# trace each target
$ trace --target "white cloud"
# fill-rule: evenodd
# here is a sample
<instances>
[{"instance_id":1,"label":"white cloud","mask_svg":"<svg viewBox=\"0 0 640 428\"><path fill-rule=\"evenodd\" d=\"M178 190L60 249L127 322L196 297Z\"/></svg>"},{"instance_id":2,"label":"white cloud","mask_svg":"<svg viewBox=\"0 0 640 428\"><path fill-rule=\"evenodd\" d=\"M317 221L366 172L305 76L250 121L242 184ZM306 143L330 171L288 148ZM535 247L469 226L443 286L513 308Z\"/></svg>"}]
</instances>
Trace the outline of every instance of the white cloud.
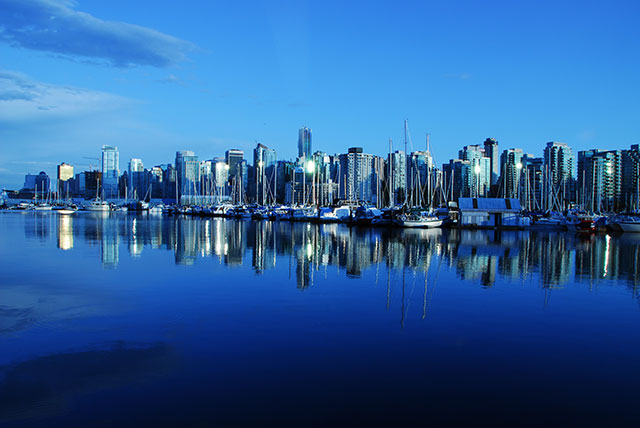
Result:
<instances>
[{"instance_id":1,"label":"white cloud","mask_svg":"<svg viewBox=\"0 0 640 428\"><path fill-rule=\"evenodd\" d=\"M71 57L81 57L101 60L118 67L125 67L135 65L145 65L157 67L165 67L186 60L186 53L194 48L193 44L149 28L122 22L104 21L87 13L74 10L75 3L67 1L43 0L0 0L0 40L14 46L60 54Z\"/></svg>"},{"instance_id":2,"label":"white cloud","mask_svg":"<svg viewBox=\"0 0 640 428\"><path fill-rule=\"evenodd\" d=\"M7 122L63 118L83 116L91 113L115 110L132 103L133 100L113 94L68 86L55 85L36 81L22 74L13 72L0 70L0 121Z\"/></svg>"}]
</instances>

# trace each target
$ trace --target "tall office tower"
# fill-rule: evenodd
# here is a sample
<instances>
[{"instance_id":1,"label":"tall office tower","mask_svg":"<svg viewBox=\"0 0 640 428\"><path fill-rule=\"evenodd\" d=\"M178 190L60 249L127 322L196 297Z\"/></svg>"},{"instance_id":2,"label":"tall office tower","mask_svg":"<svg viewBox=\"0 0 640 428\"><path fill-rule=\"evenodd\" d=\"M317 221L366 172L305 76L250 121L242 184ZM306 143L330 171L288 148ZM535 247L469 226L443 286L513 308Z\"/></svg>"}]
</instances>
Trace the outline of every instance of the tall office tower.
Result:
<instances>
[{"instance_id":1,"label":"tall office tower","mask_svg":"<svg viewBox=\"0 0 640 428\"><path fill-rule=\"evenodd\" d=\"M469 145L464 147L459 152L459 159L469 162L468 169L468 173L463 173L461 177L466 179L462 184L461 195L468 197L487 197L490 189L491 169L491 162L490 158L486 157L484 148L479 145Z\"/></svg>"},{"instance_id":2,"label":"tall office tower","mask_svg":"<svg viewBox=\"0 0 640 428\"><path fill-rule=\"evenodd\" d=\"M320 205L328 205L332 203L338 197L336 177L332 173L332 166L333 162L332 157L325 153L324 152L316 151L311 158L313 169L310 179L312 180L312 186L311 190L312 194L312 201L314 201Z\"/></svg>"},{"instance_id":3,"label":"tall office tower","mask_svg":"<svg viewBox=\"0 0 640 428\"><path fill-rule=\"evenodd\" d=\"M577 186L578 202L585 208L595 212L604 212L622 209L624 205L622 198L622 150L606 151L593 149L578 152L578 169Z\"/></svg>"},{"instance_id":4,"label":"tall office tower","mask_svg":"<svg viewBox=\"0 0 640 428\"><path fill-rule=\"evenodd\" d=\"M67 164L63 162L63 163L57 166L57 173L58 187L57 192L58 190L59 197L64 197L71 192L70 184L69 180L74 179L74 169L73 165Z\"/></svg>"},{"instance_id":5,"label":"tall office tower","mask_svg":"<svg viewBox=\"0 0 640 428\"><path fill-rule=\"evenodd\" d=\"M498 143L497 139L491 138L487 138L484 142L484 155L490 159L490 185L496 185L498 182L500 174L500 157Z\"/></svg>"},{"instance_id":6,"label":"tall office tower","mask_svg":"<svg viewBox=\"0 0 640 428\"><path fill-rule=\"evenodd\" d=\"M143 163L141 159L137 158L131 158L128 165L128 197L142 199L145 195L147 188Z\"/></svg>"},{"instance_id":7,"label":"tall office tower","mask_svg":"<svg viewBox=\"0 0 640 428\"><path fill-rule=\"evenodd\" d=\"M310 128L304 127L299 130L298 137L298 158L304 158L309 159L311 155L312 149L312 132Z\"/></svg>"},{"instance_id":8,"label":"tall office tower","mask_svg":"<svg viewBox=\"0 0 640 428\"><path fill-rule=\"evenodd\" d=\"M229 168L228 172L229 178L235 177L238 173L238 166L244 159L244 151L237 149L230 149L225 152L225 160Z\"/></svg>"},{"instance_id":9,"label":"tall office tower","mask_svg":"<svg viewBox=\"0 0 640 428\"><path fill-rule=\"evenodd\" d=\"M177 151L175 160L178 185L178 196L182 204L183 203L187 203L192 200L199 190L200 172L200 164L197 156L191 151Z\"/></svg>"},{"instance_id":10,"label":"tall office tower","mask_svg":"<svg viewBox=\"0 0 640 428\"><path fill-rule=\"evenodd\" d=\"M557 202L555 207L548 205L544 208L549 209L554 208L559 209L563 209L567 207L569 203L575 200L574 194L575 186L575 158L572 150L566 143L556 142L548 142L544 150L545 186L544 193L558 195L553 199ZM547 198L550 203L552 202L551 198Z\"/></svg>"},{"instance_id":11,"label":"tall office tower","mask_svg":"<svg viewBox=\"0 0 640 428\"><path fill-rule=\"evenodd\" d=\"M119 166L119 156L118 147L105 145L102 148L102 182L101 184L103 192L105 198L112 198L117 196L118 192L118 181L120 173Z\"/></svg>"},{"instance_id":12,"label":"tall office tower","mask_svg":"<svg viewBox=\"0 0 640 428\"><path fill-rule=\"evenodd\" d=\"M276 174L276 170L277 155L275 149L270 149L264 144L258 143L253 153L254 169L254 181L256 202L265 204L273 201L275 196Z\"/></svg>"},{"instance_id":13,"label":"tall office tower","mask_svg":"<svg viewBox=\"0 0 640 428\"><path fill-rule=\"evenodd\" d=\"M542 157L534 157L528 154L522 158L524 175L522 184L524 195L523 201L524 203L523 207L531 211L541 210L543 206L543 191L543 166L544 162Z\"/></svg>"},{"instance_id":14,"label":"tall office tower","mask_svg":"<svg viewBox=\"0 0 640 428\"><path fill-rule=\"evenodd\" d=\"M461 197L469 197L473 195L471 186L472 180L472 170L470 161L458 159L451 159L448 164L443 164L443 189L449 201L455 201Z\"/></svg>"},{"instance_id":15,"label":"tall office tower","mask_svg":"<svg viewBox=\"0 0 640 428\"><path fill-rule=\"evenodd\" d=\"M401 205L408 201L407 194L407 158L405 152L401 150L396 151L388 154L387 165L389 169L388 173L389 181L388 185L391 187L393 196L392 205Z\"/></svg>"},{"instance_id":16,"label":"tall office tower","mask_svg":"<svg viewBox=\"0 0 640 428\"><path fill-rule=\"evenodd\" d=\"M500 195L506 198L519 198L522 192L521 185L521 181L523 165L523 150L518 148L510 148L502 152L500 160L501 170L500 181L498 185L501 189Z\"/></svg>"},{"instance_id":17,"label":"tall office tower","mask_svg":"<svg viewBox=\"0 0 640 428\"><path fill-rule=\"evenodd\" d=\"M339 155L340 163L340 181L339 185L341 198L350 201L363 201L370 202L373 200L374 178L374 173L373 169L374 159L373 155L363 153L362 148L358 147L353 147L348 149L348 153Z\"/></svg>"},{"instance_id":18,"label":"tall office tower","mask_svg":"<svg viewBox=\"0 0 640 428\"><path fill-rule=\"evenodd\" d=\"M224 158L217 157L212 159L213 183L214 188L215 192L215 202L218 203L224 200L228 197L227 187L229 175L229 167Z\"/></svg>"},{"instance_id":19,"label":"tall office tower","mask_svg":"<svg viewBox=\"0 0 640 428\"><path fill-rule=\"evenodd\" d=\"M622 151L622 190L624 201L625 209L630 210L636 210L640 209L640 145L636 144L627 149Z\"/></svg>"}]
</instances>

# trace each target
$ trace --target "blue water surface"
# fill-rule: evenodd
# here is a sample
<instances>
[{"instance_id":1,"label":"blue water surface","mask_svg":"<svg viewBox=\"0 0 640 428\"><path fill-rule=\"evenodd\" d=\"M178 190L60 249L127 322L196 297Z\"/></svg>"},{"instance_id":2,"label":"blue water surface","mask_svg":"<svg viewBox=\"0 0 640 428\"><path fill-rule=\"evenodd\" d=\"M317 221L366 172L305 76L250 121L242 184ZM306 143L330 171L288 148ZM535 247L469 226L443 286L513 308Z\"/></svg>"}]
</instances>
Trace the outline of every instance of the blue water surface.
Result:
<instances>
[{"instance_id":1,"label":"blue water surface","mask_svg":"<svg viewBox=\"0 0 640 428\"><path fill-rule=\"evenodd\" d=\"M565 232L368 229L334 225L122 214L4 212L0 216L0 426L202 426L481 425L515 425L636 426L639 419L640 302L638 297L640 236L579 235Z\"/></svg>"}]
</instances>

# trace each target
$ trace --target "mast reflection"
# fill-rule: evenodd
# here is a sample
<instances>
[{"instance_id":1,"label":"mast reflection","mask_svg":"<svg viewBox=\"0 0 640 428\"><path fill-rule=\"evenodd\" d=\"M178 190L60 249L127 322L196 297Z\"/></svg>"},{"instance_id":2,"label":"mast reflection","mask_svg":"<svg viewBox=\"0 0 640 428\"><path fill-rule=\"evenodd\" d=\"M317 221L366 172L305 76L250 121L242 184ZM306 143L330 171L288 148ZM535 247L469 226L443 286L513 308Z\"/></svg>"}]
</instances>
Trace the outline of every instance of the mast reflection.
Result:
<instances>
[{"instance_id":1,"label":"mast reflection","mask_svg":"<svg viewBox=\"0 0 640 428\"><path fill-rule=\"evenodd\" d=\"M278 266L288 268L290 277L295 277L297 287L302 290L314 286L314 276L321 270L324 276L334 267L349 278L360 278L367 271L375 269L376 282L385 280L379 273L387 274L386 282L399 282L392 272L401 273L406 269L412 272L429 272L434 264L453 270L461 280L475 282L490 288L499 281L518 282L535 275L542 286L551 289L573 281L594 287L604 280L616 279L624 281L634 292L640 281L640 236L579 235L568 233L550 233L530 231L418 230L381 229L349 227L337 224L320 225L266 221L258 222L212 218L202 219L136 215L84 214L73 216L38 215L31 221L25 221L25 237L32 239L47 240L52 229L56 229L58 249L71 250L81 242L89 246L100 245L103 267L117 268L121 251L127 251L130 257L142 257L145 248L173 250L176 265L192 265L200 258L217 258L221 264L233 268L250 265L258 276ZM425 282L425 302L428 302L428 282Z\"/></svg>"}]
</instances>

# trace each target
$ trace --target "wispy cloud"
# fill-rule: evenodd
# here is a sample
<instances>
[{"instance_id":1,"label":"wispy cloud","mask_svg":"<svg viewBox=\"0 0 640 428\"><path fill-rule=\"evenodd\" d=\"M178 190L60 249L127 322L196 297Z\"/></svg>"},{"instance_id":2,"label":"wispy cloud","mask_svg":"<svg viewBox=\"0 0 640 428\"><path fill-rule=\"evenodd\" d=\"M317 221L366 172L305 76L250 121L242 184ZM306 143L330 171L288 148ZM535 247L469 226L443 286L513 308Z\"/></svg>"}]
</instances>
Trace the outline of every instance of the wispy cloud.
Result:
<instances>
[{"instance_id":1,"label":"wispy cloud","mask_svg":"<svg viewBox=\"0 0 640 428\"><path fill-rule=\"evenodd\" d=\"M75 117L101 111L107 111L117 109L132 103L133 100L113 94L66 86L55 85L36 81L22 74L9 71L0 70L0 122L32 120L56 118Z\"/></svg>"},{"instance_id":2,"label":"wispy cloud","mask_svg":"<svg viewBox=\"0 0 640 428\"><path fill-rule=\"evenodd\" d=\"M463 80L467 80L471 78L472 77L471 74L467 73L455 73L451 74L444 74L443 77L448 78Z\"/></svg>"},{"instance_id":3,"label":"wispy cloud","mask_svg":"<svg viewBox=\"0 0 640 428\"><path fill-rule=\"evenodd\" d=\"M0 0L0 40L14 46L59 54L72 58L81 57L99 60L118 67L141 65L164 67L186 60L186 53L194 48L193 44L149 28L122 22L105 21L86 13L75 10L73 2L50 0Z\"/></svg>"}]
</instances>

